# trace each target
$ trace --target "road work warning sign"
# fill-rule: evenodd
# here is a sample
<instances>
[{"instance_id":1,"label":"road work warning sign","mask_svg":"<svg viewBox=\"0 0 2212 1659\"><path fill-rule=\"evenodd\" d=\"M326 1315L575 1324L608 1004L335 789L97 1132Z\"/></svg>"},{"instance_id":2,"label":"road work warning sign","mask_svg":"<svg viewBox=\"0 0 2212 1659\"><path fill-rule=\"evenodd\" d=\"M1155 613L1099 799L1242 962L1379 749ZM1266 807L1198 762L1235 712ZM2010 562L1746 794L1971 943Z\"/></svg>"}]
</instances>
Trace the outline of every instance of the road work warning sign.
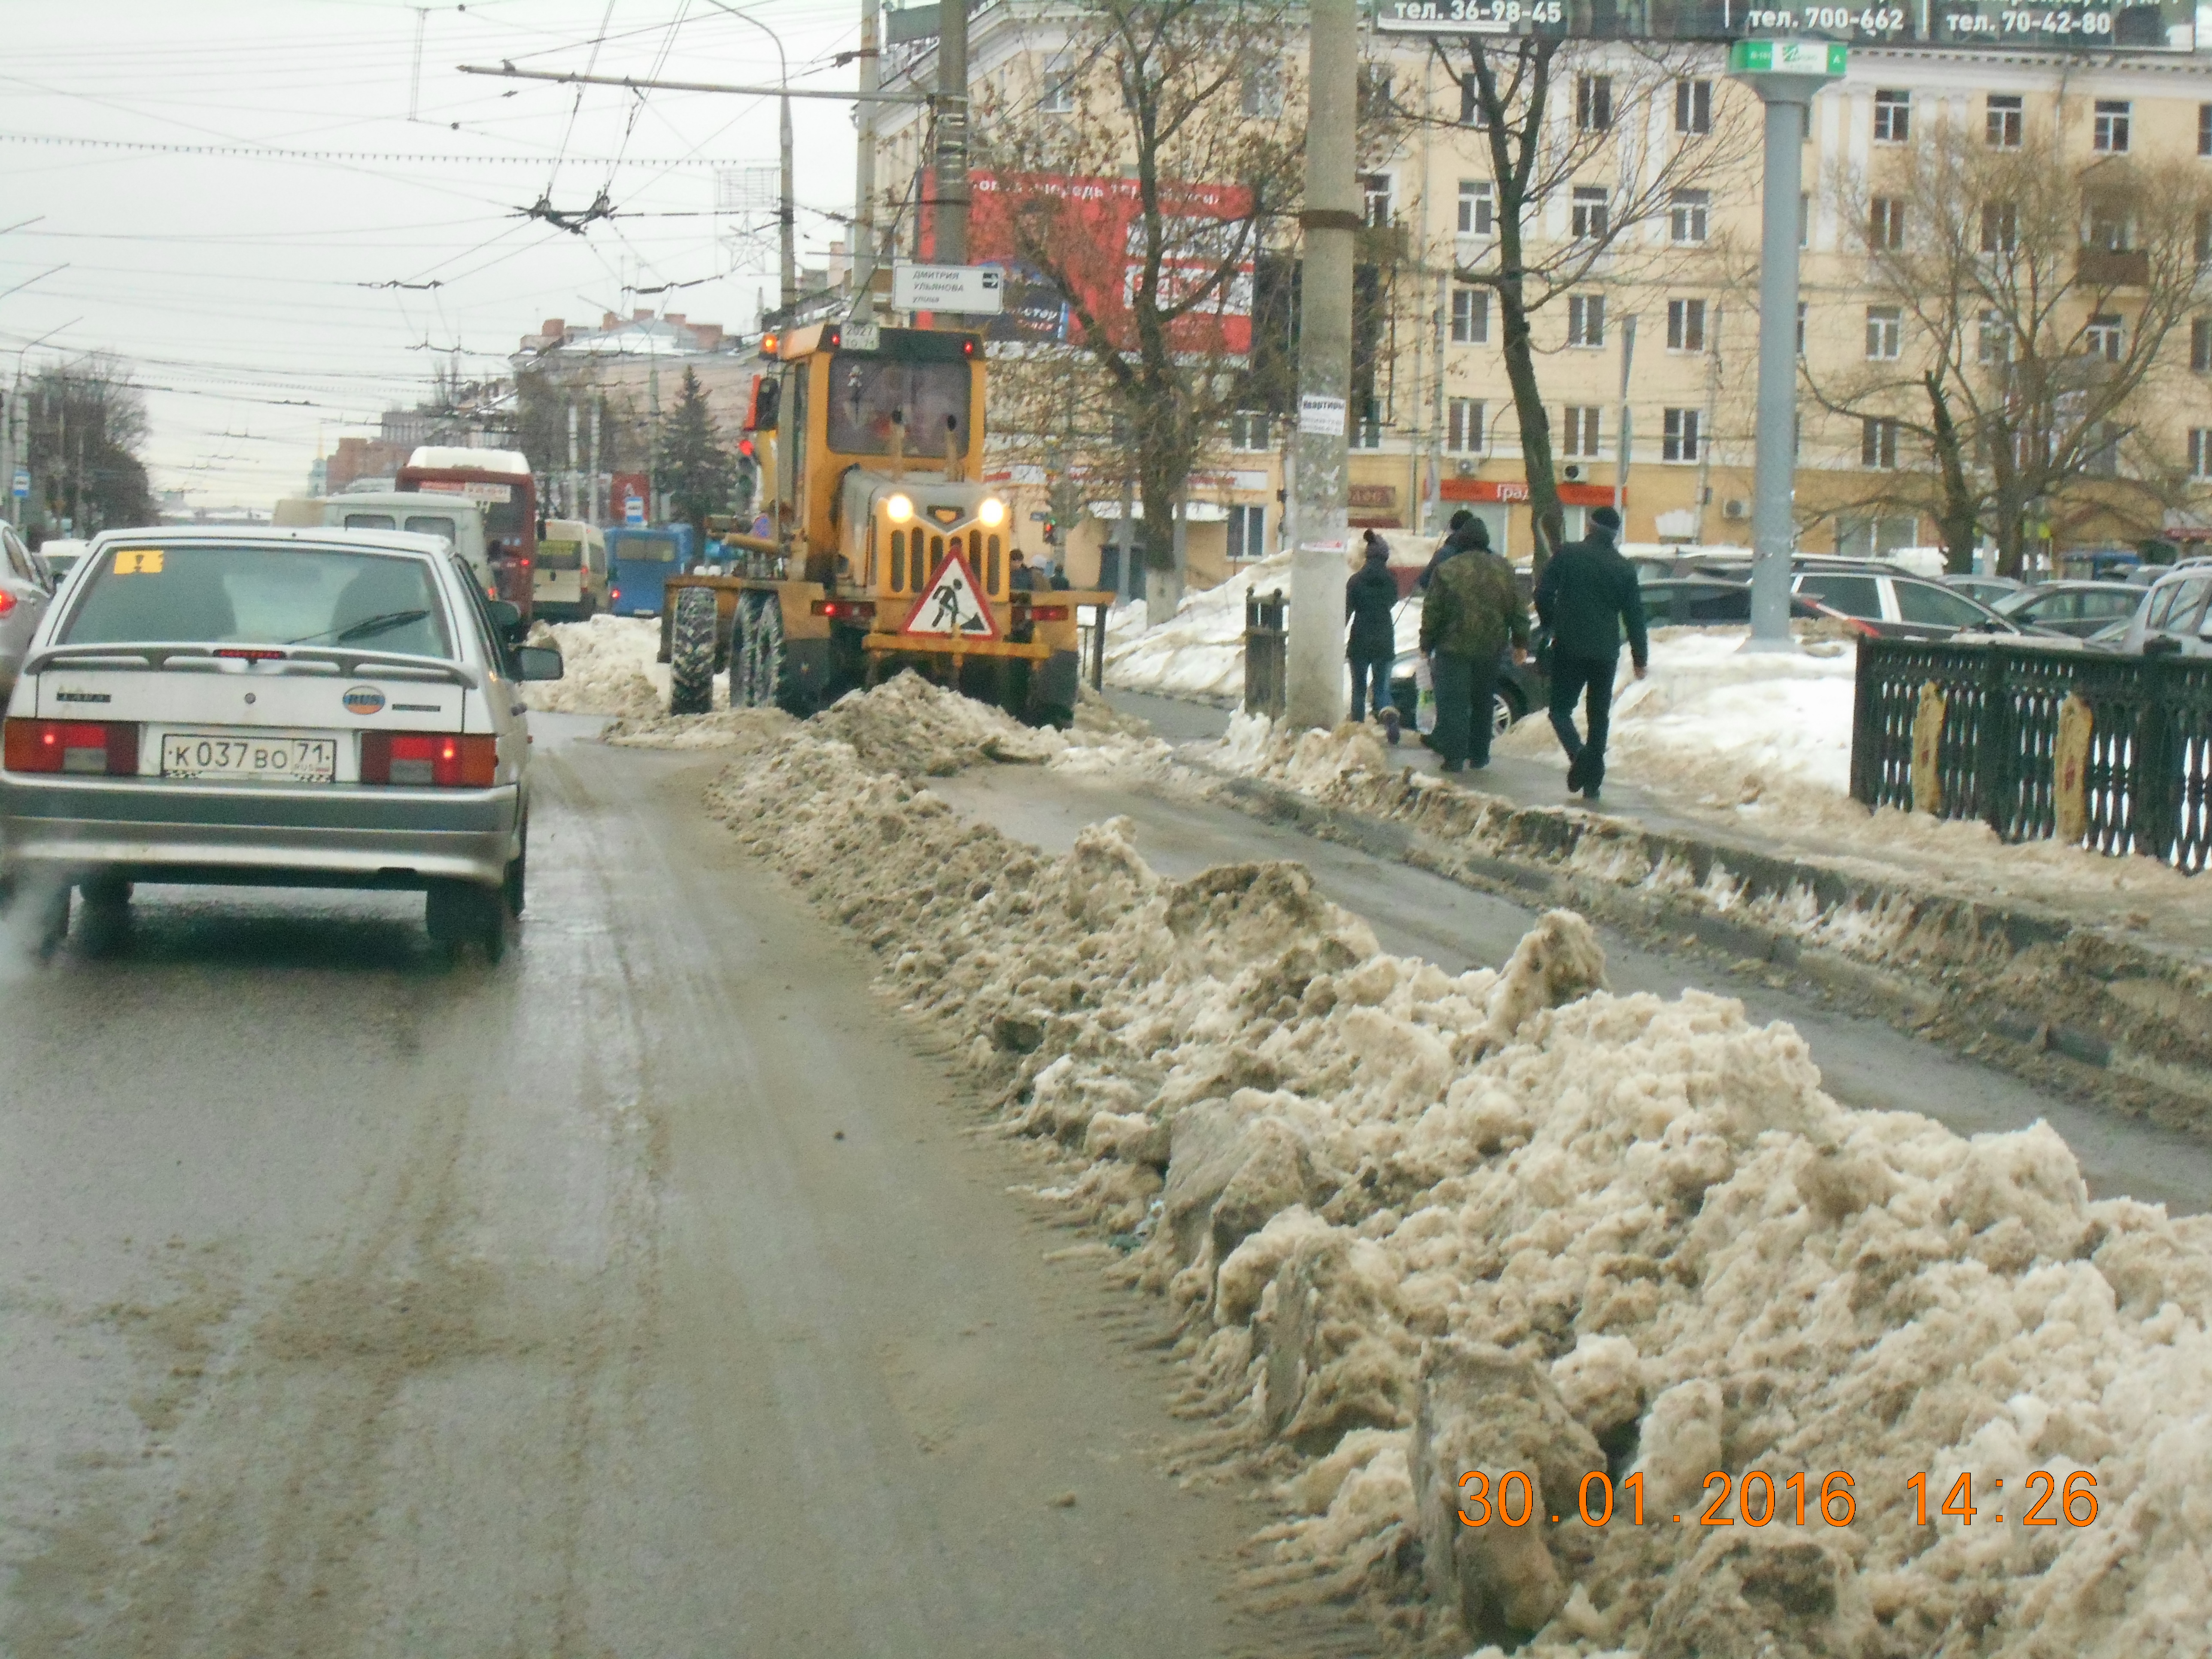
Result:
<instances>
[{"instance_id":1,"label":"road work warning sign","mask_svg":"<svg viewBox=\"0 0 2212 1659\"><path fill-rule=\"evenodd\" d=\"M902 631L909 635L992 639L998 638L998 626L981 595L981 586L956 544L938 568L904 623Z\"/></svg>"}]
</instances>

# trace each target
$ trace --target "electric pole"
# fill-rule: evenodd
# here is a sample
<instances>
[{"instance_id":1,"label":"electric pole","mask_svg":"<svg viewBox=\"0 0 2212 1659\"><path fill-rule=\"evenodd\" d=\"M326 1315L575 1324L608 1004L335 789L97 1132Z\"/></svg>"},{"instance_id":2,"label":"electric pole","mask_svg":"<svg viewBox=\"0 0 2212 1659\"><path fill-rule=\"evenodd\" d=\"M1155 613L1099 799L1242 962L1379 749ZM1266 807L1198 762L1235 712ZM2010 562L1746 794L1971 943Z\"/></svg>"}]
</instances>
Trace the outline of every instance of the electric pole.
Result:
<instances>
[{"instance_id":1,"label":"electric pole","mask_svg":"<svg viewBox=\"0 0 2212 1659\"><path fill-rule=\"evenodd\" d=\"M787 91L780 99L780 191L778 211L780 236L781 307L788 314L799 298L796 260L793 128L790 99Z\"/></svg>"},{"instance_id":2,"label":"electric pole","mask_svg":"<svg viewBox=\"0 0 2212 1659\"><path fill-rule=\"evenodd\" d=\"M865 327L874 319L872 286L878 252L875 219L877 117L873 96L880 87L880 0L863 0L859 67L860 87L862 95L857 106L858 141L853 260L854 300L848 316L852 324Z\"/></svg>"},{"instance_id":3,"label":"electric pole","mask_svg":"<svg viewBox=\"0 0 2212 1659\"><path fill-rule=\"evenodd\" d=\"M1354 163L1357 79L1356 0L1313 0L1310 11L1310 100L1299 335L1299 416L1294 444L1293 553L1286 648L1286 716L1297 728L1334 727L1344 705L1344 596L1348 538L1347 416L1351 372L1353 240L1360 227Z\"/></svg>"},{"instance_id":4,"label":"electric pole","mask_svg":"<svg viewBox=\"0 0 2212 1659\"><path fill-rule=\"evenodd\" d=\"M966 264L969 202L968 0L940 0L939 27L933 259L936 264Z\"/></svg>"}]
</instances>

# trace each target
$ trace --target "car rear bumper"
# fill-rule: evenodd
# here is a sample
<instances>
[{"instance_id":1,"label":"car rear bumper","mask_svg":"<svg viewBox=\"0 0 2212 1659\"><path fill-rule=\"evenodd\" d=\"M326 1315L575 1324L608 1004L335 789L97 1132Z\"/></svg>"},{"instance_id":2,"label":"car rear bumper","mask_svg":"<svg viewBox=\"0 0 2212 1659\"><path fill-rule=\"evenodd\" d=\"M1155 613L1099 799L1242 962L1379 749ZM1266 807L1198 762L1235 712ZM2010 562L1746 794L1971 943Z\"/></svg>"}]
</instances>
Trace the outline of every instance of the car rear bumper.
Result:
<instances>
[{"instance_id":1,"label":"car rear bumper","mask_svg":"<svg viewBox=\"0 0 2212 1659\"><path fill-rule=\"evenodd\" d=\"M66 872L68 878L103 872L131 879L409 887L442 878L496 884L519 847L519 790L513 785L483 790L400 789L352 785L299 787L182 785L152 780L36 777L0 775L0 854L10 872Z\"/></svg>"}]
</instances>

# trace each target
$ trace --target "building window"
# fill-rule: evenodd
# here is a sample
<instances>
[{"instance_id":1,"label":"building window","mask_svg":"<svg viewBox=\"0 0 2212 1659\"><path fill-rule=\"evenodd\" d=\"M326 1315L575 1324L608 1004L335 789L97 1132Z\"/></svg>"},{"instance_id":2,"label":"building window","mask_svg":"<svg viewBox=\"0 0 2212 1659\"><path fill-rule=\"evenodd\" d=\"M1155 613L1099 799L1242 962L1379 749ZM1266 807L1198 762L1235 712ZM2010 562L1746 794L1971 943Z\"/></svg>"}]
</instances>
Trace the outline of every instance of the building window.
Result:
<instances>
[{"instance_id":1,"label":"building window","mask_svg":"<svg viewBox=\"0 0 2212 1659\"><path fill-rule=\"evenodd\" d=\"M1799 231L1798 246L1801 250L1809 247L1809 192L1801 192L1799 199Z\"/></svg>"},{"instance_id":2,"label":"building window","mask_svg":"<svg viewBox=\"0 0 2212 1659\"><path fill-rule=\"evenodd\" d=\"M1370 228L1386 228L1391 224L1393 215L1393 179L1388 173L1365 175L1362 181L1364 222Z\"/></svg>"},{"instance_id":3,"label":"building window","mask_svg":"<svg viewBox=\"0 0 2212 1659\"><path fill-rule=\"evenodd\" d=\"M1457 230L1462 235L1488 236L1494 232L1494 190L1491 180L1462 180L1458 189Z\"/></svg>"},{"instance_id":4,"label":"building window","mask_svg":"<svg viewBox=\"0 0 2212 1659\"><path fill-rule=\"evenodd\" d=\"M2199 268L2212 263L2212 210L2200 210L2196 216L2195 224L2194 249L2195 262Z\"/></svg>"},{"instance_id":5,"label":"building window","mask_svg":"<svg viewBox=\"0 0 2212 1659\"><path fill-rule=\"evenodd\" d=\"M2131 246L2131 226L2127 203L2110 198L2092 198L2088 204L2086 239L2088 246L2107 252L2125 252Z\"/></svg>"},{"instance_id":6,"label":"building window","mask_svg":"<svg viewBox=\"0 0 2212 1659\"><path fill-rule=\"evenodd\" d=\"M1489 336L1490 295L1486 289L1469 286L1455 287L1451 299L1450 336L1453 343L1466 344L1486 343Z\"/></svg>"},{"instance_id":7,"label":"building window","mask_svg":"<svg viewBox=\"0 0 2212 1659\"><path fill-rule=\"evenodd\" d=\"M1228 423L1230 446L1232 450L1243 452L1266 452L1272 447L1272 417L1267 412L1258 410L1240 410L1231 413Z\"/></svg>"},{"instance_id":8,"label":"building window","mask_svg":"<svg viewBox=\"0 0 2212 1659\"><path fill-rule=\"evenodd\" d=\"M1270 118L1281 115L1284 106L1282 71L1279 64L1268 64L1255 67L1246 75L1243 82L1241 101L1242 112L1248 117Z\"/></svg>"},{"instance_id":9,"label":"building window","mask_svg":"<svg viewBox=\"0 0 2212 1659\"><path fill-rule=\"evenodd\" d=\"M1266 508L1260 505L1234 505L1228 509L1228 556L1233 561L1259 560L1267 556L1266 528Z\"/></svg>"},{"instance_id":10,"label":"building window","mask_svg":"<svg viewBox=\"0 0 2212 1659\"><path fill-rule=\"evenodd\" d=\"M2212 155L2212 104L2201 104L2198 107L2197 147L2197 153L2201 157Z\"/></svg>"},{"instance_id":11,"label":"building window","mask_svg":"<svg viewBox=\"0 0 2212 1659\"><path fill-rule=\"evenodd\" d=\"M2192 319L2191 326L2191 368L2193 372L2200 374L2212 373L2212 319L2200 317Z\"/></svg>"},{"instance_id":12,"label":"building window","mask_svg":"<svg viewBox=\"0 0 2212 1659\"><path fill-rule=\"evenodd\" d=\"M1447 401L1446 449L1453 453L1479 453L1484 444L1485 403L1481 399L1455 398Z\"/></svg>"},{"instance_id":13,"label":"building window","mask_svg":"<svg viewBox=\"0 0 2212 1659\"><path fill-rule=\"evenodd\" d=\"M1569 295L1568 308L1568 345L1579 347L1599 348L1605 344L1605 300L1603 295Z\"/></svg>"},{"instance_id":14,"label":"building window","mask_svg":"<svg viewBox=\"0 0 2212 1659\"><path fill-rule=\"evenodd\" d=\"M1705 135L1711 132L1712 83L1711 80L1682 78L1676 81L1674 90L1674 129L1679 135Z\"/></svg>"},{"instance_id":15,"label":"building window","mask_svg":"<svg viewBox=\"0 0 2212 1659\"><path fill-rule=\"evenodd\" d=\"M2091 317L2085 331L2085 344L2088 354L2115 363L2120 361L2124 351L2124 325L2122 318L2113 313L2100 313Z\"/></svg>"},{"instance_id":16,"label":"building window","mask_svg":"<svg viewBox=\"0 0 2212 1659\"><path fill-rule=\"evenodd\" d=\"M1978 316L1978 360L1984 365L2000 365L2008 362L2010 357L2010 329L1998 313L1993 310L1985 310Z\"/></svg>"},{"instance_id":17,"label":"building window","mask_svg":"<svg viewBox=\"0 0 2212 1659\"><path fill-rule=\"evenodd\" d=\"M1986 253L2010 252L2017 247L2017 205L2010 201L1994 201L1983 204L1981 210L1981 250Z\"/></svg>"},{"instance_id":18,"label":"building window","mask_svg":"<svg viewBox=\"0 0 2212 1659\"><path fill-rule=\"evenodd\" d=\"M1798 356L1802 356L1805 351L1808 311L1808 303L1800 300L1797 305L1796 335L1796 349Z\"/></svg>"},{"instance_id":19,"label":"building window","mask_svg":"<svg viewBox=\"0 0 2212 1659\"><path fill-rule=\"evenodd\" d=\"M1468 73L1460 76L1461 97L1460 122L1464 125L1479 129L1486 127L1479 80L1474 74Z\"/></svg>"},{"instance_id":20,"label":"building window","mask_svg":"<svg viewBox=\"0 0 2212 1659\"><path fill-rule=\"evenodd\" d=\"M1874 141L1885 143L1904 143L1910 138L1911 94L1907 90L1880 89L1874 94Z\"/></svg>"},{"instance_id":21,"label":"building window","mask_svg":"<svg viewBox=\"0 0 2212 1659\"><path fill-rule=\"evenodd\" d=\"M2120 154L2128 152L2130 147L2130 105L2128 100L2096 100L2094 106L2093 125L2093 149L2100 153Z\"/></svg>"},{"instance_id":22,"label":"building window","mask_svg":"<svg viewBox=\"0 0 2212 1659\"><path fill-rule=\"evenodd\" d=\"M1897 444L1899 423L1895 418L1870 416L1863 418L1862 441L1862 466L1872 470L1892 470L1897 465Z\"/></svg>"},{"instance_id":23,"label":"building window","mask_svg":"<svg viewBox=\"0 0 2212 1659\"><path fill-rule=\"evenodd\" d=\"M1891 361L1901 356L1902 308L1895 307L1870 307L1866 313L1865 355L1869 361Z\"/></svg>"},{"instance_id":24,"label":"building window","mask_svg":"<svg viewBox=\"0 0 2212 1659\"><path fill-rule=\"evenodd\" d=\"M1048 84L1040 94L1036 108L1041 114L1071 114L1074 109L1073 85L1072 80L1060 80Z\"/></svg>"},{"instance_id":25,"label":"building window","mask_svg":"<svg viewBox=\"0 0 2212 1659\"><path fill-rule=\"evenodd\" d=\"M1563 411L1565 421L1564 454L1573 459L1595 459L1600 453L1600 409L1594 406L1566 406Z\"/></svg>"},{"instance_id":26,"label":"building window","mask_svg":"<svg viewBox=\"0 0 2212 1659\"><path fill-rule=\"evenodd\" d=\"M2190 472L2191 477L2201 480L2212 477L2212 428L2191 428L2189 434Z\"/></svg>"},{"instance_id":27,"label":"building window","mask_svg":"<svg viewBox=\"0 0 2212 1659\"><path fill-rule=\"evenodd\" d=\"M1357 94L1357 109L1359 118L1371 122L1388 120L1395 112L1391 70L1378 64L1363 64L1358 70Z\"/></svg>"},{"instance_id":28,"label":"building window","mask_svg":"<svg viewBox=\"0 0 2212 1659\"><path fill-rule=\"evenodd\" d=\"M1607 236L1609 214L1607 189L1601 186L1575 186L1571 192L1571 234L1577 240L1601 240Z\"/></svg>"},{"instance_id":29,"label":"building window","mask_svg":"<svg viewBox=\"0 0 2212 1659\"><path fill-rule=\"evenodd\" d=\"M1364 403L1362 414L1352 422L1349 439L1349 447L1356 448L1376 449L1380 447L1382 426L1382 412L1379 400L1370 397Z\"/></svg>"},{"instance_id":30,"label":"building window","mask_svg":"<svg viewBox=\"0 0 2212 1659\"><path fill-rule=\"evenodd\" d=\"M1688 352L1703 352L1705 348L1705 301L1702 299L1673 299L1668 301L1667 337L1668 349Z\"/></svg>"},{"instance_id":31,"label":"building window","mask_svg":"<svg viewBox=\"0 0 2212 1659\"><path fill-rule=\"evenodd\" d=\"M1985 107L1985 141L1990 148L2010 149L2021 148L2023 140L2024 112L2022 96L2015 94L1993 94L1988 96Z\"/></svg>"},{"instance_id":32,"label":"building window","mask_svg":"<svg viewBox=\"0 0 2212 1659\"><path fill-rule=\"evenodd\" d=\"M1905 212L1905 203L1900 198L1876 197L1870 203L1868 232L1869 249L1875 252L1900 250L1904 246Z\"/></svg>"},{"instance_id":33,"label":"building window","mask_svg":"<svg viewBox=\"0 0 2212 1659\"><path fill-rule=\"evenodd\" d=\"M1699 459L1701 440L1699 411L1692 409L1667 408L1662 412L1662 459L1672 462L1693 462Z\"/></svg>"},{"instance_id":34,"label":"building window","mask_svg":"<svg viewBox=\"0 0 2212 1659\"><path fill-rule=\"evenodd\" d=\"M1701 189L1679 189L1673 192L1670 202L1670 235L1673 241L1679 244L1704 243L1707 239L1710 191Z\"/></svg>"},{"instance_id":35,"label":"building window","mask_svg":"<svg viewBox=\"0 0 2212 1659\"><path fill-rule=\"evenodd\" d=\"M1586 132L1602 132L1609 131L1613 124L1613 76L1599 75L1580 75L1577 80L1576 114L1577 129Z\"/></svg>"}]
</instances>

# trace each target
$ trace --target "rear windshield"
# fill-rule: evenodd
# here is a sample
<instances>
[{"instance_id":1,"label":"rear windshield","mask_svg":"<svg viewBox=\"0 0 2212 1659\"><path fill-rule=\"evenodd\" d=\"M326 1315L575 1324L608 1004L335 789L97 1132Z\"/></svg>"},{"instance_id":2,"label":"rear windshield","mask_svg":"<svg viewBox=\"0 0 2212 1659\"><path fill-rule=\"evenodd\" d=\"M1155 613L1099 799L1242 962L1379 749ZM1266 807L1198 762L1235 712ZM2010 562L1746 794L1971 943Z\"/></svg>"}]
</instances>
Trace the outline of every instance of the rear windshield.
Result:
<instances>
[{"instance_id":1,"label":"rear windshield","mask_svg":"<svg viewBox=\"0 0 2212 1659\"><path fill-rule=\"evenodd\" d=\"M673 563L676 556L674 544L667 541L634 539L626 538L613 543L613 556L620 561Z\"/></svg>"},{"instance_id":2,"label":"rear windshield","mask_svg":"<svg viewBox=\"0 0 2212 1659\"><path fill-rule=\"evenodd\" d=\"M88 644L144 642L337 645L443 658L453 655L445 612L428 562L421 557L291 547L217 545L113 547L100 552L56 642Z\"/></svg>"},{"instance_id":3,"label":"rear windshield","mask_svg":"<svg viewBox=\"0 0 2212 1659\"><path fill-rule=\"evenodd\" d=\"M580 568L582 562L582 544L570 540L545 540L539 544L538 562L540 568L553 570L575 570Z\"/></svg>"}]
</instances>

